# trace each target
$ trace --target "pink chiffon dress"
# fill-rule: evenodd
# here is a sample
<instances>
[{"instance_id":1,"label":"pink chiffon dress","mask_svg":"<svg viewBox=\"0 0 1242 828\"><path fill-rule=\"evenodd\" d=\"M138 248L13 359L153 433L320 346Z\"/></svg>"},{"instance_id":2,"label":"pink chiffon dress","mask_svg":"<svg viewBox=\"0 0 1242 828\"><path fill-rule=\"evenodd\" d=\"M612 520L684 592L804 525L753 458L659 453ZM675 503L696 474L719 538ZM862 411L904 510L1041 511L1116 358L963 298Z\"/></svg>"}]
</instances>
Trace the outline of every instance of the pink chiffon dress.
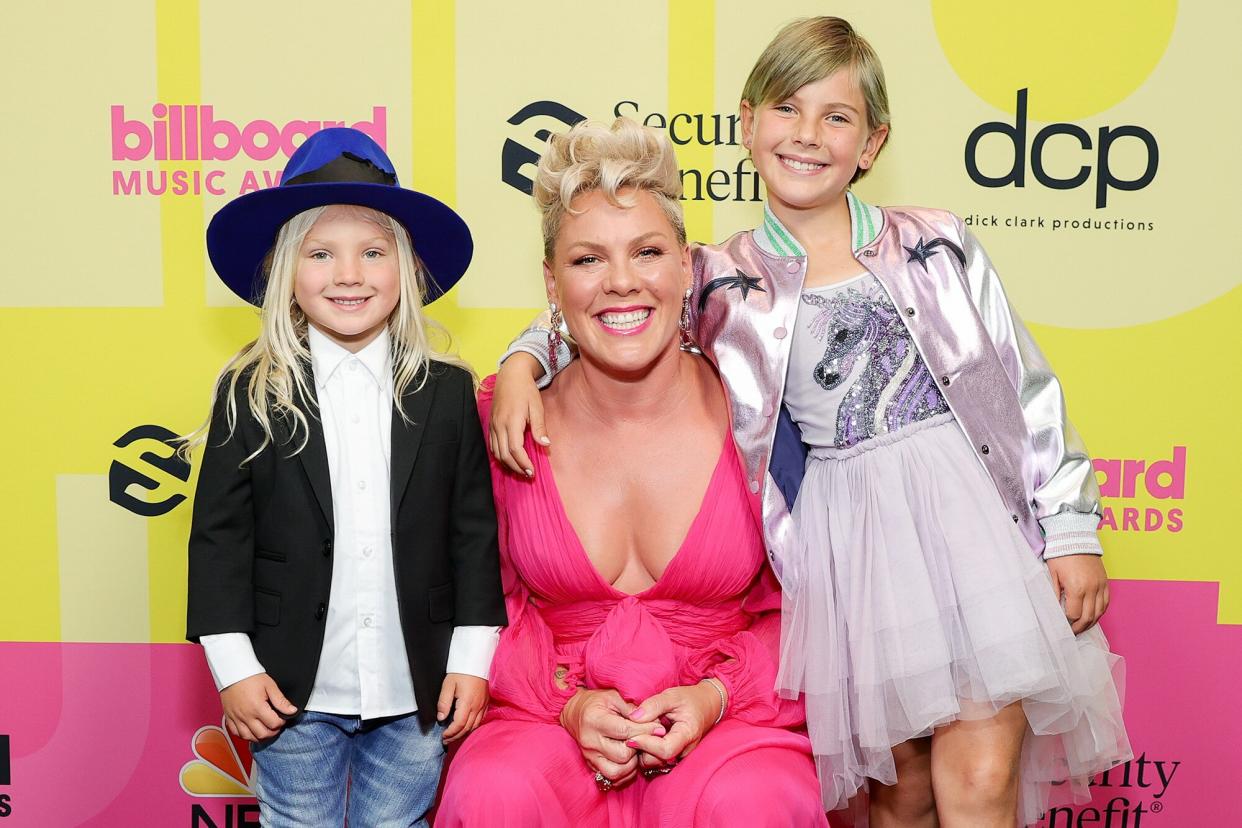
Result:
<instances>
[{"instance_id":1,"label":"pink chiffon dress","mask_svg":"<svg viewBox=\"0 0 1242 828\"><path fill-rule=\"evenodd\" d=\"M484 724L466 740L450 766L436 822L437 827L573 826L827 826L801 705L776 695L781 595L765 560L762 539L747 500L744 476L731 439L727 440L695 518L679 550L656 585L632 596L616 589L596 572L563 508L547 455L527 437L526 450L536 466L534 479L521 479L492 464L509 624L502 633L491 674L491 704ZM615 690L634 704L669 687L693 684L710 674L728 688L729 704L725 717L673 771L601 793L577 743L559 723L560 712L577 687ZM490 382L479 396L484 423L490 412ZM554 678L559 664L569 667L563 689Z\"/></svg>"}]
</instances>

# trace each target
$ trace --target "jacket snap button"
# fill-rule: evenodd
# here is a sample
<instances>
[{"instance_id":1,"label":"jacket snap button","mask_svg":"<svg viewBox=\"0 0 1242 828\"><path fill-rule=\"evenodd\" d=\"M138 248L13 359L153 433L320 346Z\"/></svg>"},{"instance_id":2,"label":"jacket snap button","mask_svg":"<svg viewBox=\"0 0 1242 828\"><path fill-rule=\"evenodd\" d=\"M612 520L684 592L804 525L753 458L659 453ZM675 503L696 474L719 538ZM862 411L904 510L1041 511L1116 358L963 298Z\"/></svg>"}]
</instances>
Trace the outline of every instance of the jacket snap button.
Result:
<instances>
[{"instance_id":1,"label":"jacket snap button","mask_svg":"<svg viewBox=\"0 0 1242 828\"><path fill-rule=\"evenodd\" d=\"M800 265L797 261L787 263L787 268L789 272L794 273L799 271Z\"/></svg>"},{"instance_id":2,"label":"jacket snap button","mask_svg":"<svg viewBox=\"0 0 1242 828\"><path fill-rule=\"evenodd\" d=\"M942 385L946 386L950 386L950 380L948 376L942 376L941 381Z\"/></svg>"},{"instance_id":3,"label":"jacket snap button","mask_svg":"<svg viewBox=\"0 0 1242 828\"><path fill-rule=\"evenodd\" d=\"M989 449L989 445L985 444L981 446L981 450L982 454L986 455L989 454L990 449Z\"/></svg>"},{"instance_id":4,"label":"jacket snap button","mask_svg":"<svg viewBox=\"0 0 1242 828\"><path fill-rule=\"evenodd\" d=\"M774 332L774 337L779 340L785 338L787 334L787 329L783 327L777 327Z\"/></svg>"},{"instance_id":5,"label":"jacket snap button","mask_svg":"<svg viewBox=\"0 0 1242 828\"><path fill-rule=\"evenodd\" d=\"M316 620L323 620L326 615L326 604L321 602L318 606L316 610L315 615Z\"/></svg>"},{"instance_id":6,"label":"jacket snap button","mask_svg":"<svg viewBox=\"0 0 1242 828\"><path fill-rule=\"evenodd\" d=\"M912 307L908 307L904 310L908 316L913 317L915 314L915 309Z\"/></svg>"},{"instance_id":7,"label":"jacket snap button","mask_svg":"<svg viewBox=\"0 0 1242 828\"><path fill-rule=\"evenodd\" d=\"M325 540L322 546L322 553L324 557L330 557L333 550L333 540Z\"/></svg>"},{"instance_id":8,"label":"jacket snap button","mask_svg":"<svg viewBox=\"0 0 1242 828\"><path fill-rule=\"evenodd\" d=\"M1014 523L1018 523L1019 521L1019 516L1016 514L1011 515L1011 516Z\"/></svg>"}]
</instances>

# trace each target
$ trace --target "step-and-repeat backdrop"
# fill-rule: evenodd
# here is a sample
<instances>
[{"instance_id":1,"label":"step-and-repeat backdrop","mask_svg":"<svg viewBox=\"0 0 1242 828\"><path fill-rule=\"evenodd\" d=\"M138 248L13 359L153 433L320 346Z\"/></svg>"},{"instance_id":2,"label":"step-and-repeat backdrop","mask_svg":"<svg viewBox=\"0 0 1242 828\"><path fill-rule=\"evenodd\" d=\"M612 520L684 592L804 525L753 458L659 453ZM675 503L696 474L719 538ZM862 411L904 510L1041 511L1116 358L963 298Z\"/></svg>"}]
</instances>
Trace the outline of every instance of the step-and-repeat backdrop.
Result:
<instances>
[{"instance_id":1,"label":"step-and-repeat backdrop","mask_svg":"<svg viewBox=\"0 0 1242 828\"><path fill-rule=\"evenodd\" d=\"M186 543L196 468L173 458L164 440L197 427L207 411L211 381L227 356L256 333L256 316L219 285L204 257L203 230L212 213L235 195L275 184L288 155L308 133L331 124L362 125L392 154L403 180L456 206L473 226L478 251L467 279L434 309L468 360L487 374L508 338L543 304L538 219L526 191L544 137L578 119L627 115L666 132L679 149L691 237L711 241L758 222L764 192L740 144L737 98L752 61L781 24L800 15L834 13L851 19L883 56L892 98L893 138L859 194L877 204L930 204L955 209L979 234L1067 387L1072 414L1092 449L1104 495L1103 535L1115 598L1104 627L1128 663L1127 713L1137 759L1098 778L1092 803L1047 814L1046 828L1194 828L1236 823L1242 726L1236 705L1242 667L1242 575L1237 517L1242 454L1242 301L1235 194L1242 184L1238 150L1241 5L1217 0L1182 5L1170 0L1016 3L958 0L906 3L708 0L376 2L125 1L18 5L6 11L3 93L0 343L5 391L0 423L0 826L255 826L248 751L221 730L221 710L199 647L184 643Z\"/></svg>"}]
</instances>

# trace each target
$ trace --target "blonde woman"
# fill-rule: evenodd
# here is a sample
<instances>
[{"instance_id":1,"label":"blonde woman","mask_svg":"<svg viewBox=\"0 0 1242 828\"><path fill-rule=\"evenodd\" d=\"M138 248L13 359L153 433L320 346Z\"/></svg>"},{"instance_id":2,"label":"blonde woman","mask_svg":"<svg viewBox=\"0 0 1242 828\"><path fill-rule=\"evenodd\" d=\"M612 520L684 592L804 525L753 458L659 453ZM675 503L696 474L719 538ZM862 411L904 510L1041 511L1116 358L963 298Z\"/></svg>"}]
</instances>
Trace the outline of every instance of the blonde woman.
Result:
<instances>
[{"instance_id":1,"label":"blonde woman","mask_svg":"<svg viewBox=\"0 0 1242 828\"><path fill-rule=\"evenodd\" d=\"M533 477L493 467L509 618L492 670L492 702L487 721L459 752L451 765L436 826L774 826L826 826L800 704L775 695L781 600L765 558L757 511L752 511L719 377L707 359L682 348L691 271L681 210L678 170L668 139L622 118L610 128L584 123L551 140L539 165L534 194L542 211L547 295L581 350L542 401L559 440L551 450L526 443L538 471ZM486 418L491 402L487 382L480 405Z\"/></svg>"},{"instance_id":2,"label":"blonde woman","mask_svg":"<svg viewBox=\"0 0 1242 828\"><path fill-rule=\"evenodd\" d=\"M470 371L430 347L421 308L425 295L440 295L462 276L472 252L469 230L452 210L428 196L398 186L391 162L376 143L356 129L329 129L311 136L289 160L280 187L243 196L222 208L208 228L208 250L219 276L242 298L262 297L261 334L227 365L218 382L196 495L189 549L188 638L203 643L231 733L252 742L262 823L269 826L316 824L425 825L440 775L445 746L477 726L488 698L486 679L504 609L500 587L494 511Z\"/></svg>"}]
</instances>

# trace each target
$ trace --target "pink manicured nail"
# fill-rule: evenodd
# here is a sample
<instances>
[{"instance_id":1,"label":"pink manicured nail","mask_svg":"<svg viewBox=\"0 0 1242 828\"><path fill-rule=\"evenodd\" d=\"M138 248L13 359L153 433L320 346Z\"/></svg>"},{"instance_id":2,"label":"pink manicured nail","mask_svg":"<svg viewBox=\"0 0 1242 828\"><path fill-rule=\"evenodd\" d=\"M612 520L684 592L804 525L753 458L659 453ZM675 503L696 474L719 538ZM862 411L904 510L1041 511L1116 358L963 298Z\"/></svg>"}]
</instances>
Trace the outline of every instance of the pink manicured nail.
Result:
<instances>
[{"instance_id":1,"label":"pink manicured nail","mask_svg":"<svg viewBox=\"0 0 1242 828\"><path fill-rule=\"evenodd\" d=\"M635 749L639 749L641 747L633 740L627 740L625 743L627 747Z\"/></svg>"},{"instance_id":2,"label":"pink manicured nail","mask_svg":"<svg viewBox=\"0 0 1242 828\"><path fill-rule=\"evenodd\" d=\"M653 731L653 735L660 737L665 736L667 732L665 728L661 726L657 726Z\"/></svg>"}]
</instances>

